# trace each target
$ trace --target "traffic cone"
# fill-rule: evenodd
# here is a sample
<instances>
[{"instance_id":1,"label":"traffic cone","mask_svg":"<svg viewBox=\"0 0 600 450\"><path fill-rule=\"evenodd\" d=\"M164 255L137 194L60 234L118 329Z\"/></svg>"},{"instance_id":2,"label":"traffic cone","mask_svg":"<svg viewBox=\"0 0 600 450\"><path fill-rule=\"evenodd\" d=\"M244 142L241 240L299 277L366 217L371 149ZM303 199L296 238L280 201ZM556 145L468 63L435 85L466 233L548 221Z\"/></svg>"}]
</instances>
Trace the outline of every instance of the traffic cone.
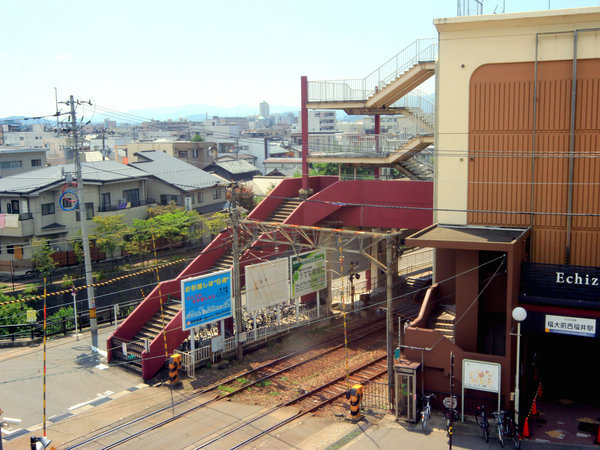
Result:
<instances>
[{"instance_id":1,"label":"traffic cone","mask_svg":"<svg viewBox=\"0 0 600 450\"><path fill-rule=\"evenodd\" d=\"M538 392L537 394L538 398L542 398L543 396L542 385L543 384L539 383Z\"/></svg>"},{"instance_id":2,"label":"traffic cone","mask_svg":"<svg viewBox=\"0 0 600 450\"><path fill-rule=\"evenodd\" d=\"M531 415L537 416L538 414L537 408L536 405L536 399L534 399L534 400L531 411Z\"/></svg>"},{"instance_id":3,"label":"traffic cone","mask_svg":"<svg viewBox=\"0 0 600 450\"><path fill-rule=\"evenodd\" d=\"M521 432L521 437L529 439L531 437L529 429L528 418L528 416L525 420L523 427L522 434Z\"/></svg>"},{"instance_id":4,"label":"traffic cone","mask_svg":"<svg viewBox=\"0 0 600 450\"><path fill-rule=\"evenodd\" d=\"M598 428L598 431L596 439L594 443L595 444L600 445L600 425Z\"/></svg>"}]
</instances>

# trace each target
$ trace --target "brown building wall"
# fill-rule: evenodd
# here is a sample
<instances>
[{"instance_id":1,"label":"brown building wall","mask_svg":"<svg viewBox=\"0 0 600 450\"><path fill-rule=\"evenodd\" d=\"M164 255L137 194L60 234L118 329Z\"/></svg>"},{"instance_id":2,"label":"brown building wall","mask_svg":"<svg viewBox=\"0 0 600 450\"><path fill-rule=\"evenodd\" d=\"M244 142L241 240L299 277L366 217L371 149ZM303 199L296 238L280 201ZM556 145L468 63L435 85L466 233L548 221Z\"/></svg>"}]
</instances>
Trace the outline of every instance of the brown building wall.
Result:
<instances>
[{"instance_id":1,"label":"brown building wall","mask_svg":"<svg viewBox=\"0 0 600 450\"><path fill-rule=\"evenodd\" d=\"M483 225L524 226L533 225L531 261L542 263L562 263L566 262L569 157L571 101L572 60L543 62L538 64L538 96L535 147L533 138L534 92L535 67L533 62L484 65L474 72L470 82L469 115L469 156L468 223ZM576 96L573 171L573 214L589 214L573 218L571 237L571 264L600 266L600 218L588 215L600 213L600 117L598 109L600 102L600 59L586 59L577 62L577 91Z\"/></svg>"}]
</instances>

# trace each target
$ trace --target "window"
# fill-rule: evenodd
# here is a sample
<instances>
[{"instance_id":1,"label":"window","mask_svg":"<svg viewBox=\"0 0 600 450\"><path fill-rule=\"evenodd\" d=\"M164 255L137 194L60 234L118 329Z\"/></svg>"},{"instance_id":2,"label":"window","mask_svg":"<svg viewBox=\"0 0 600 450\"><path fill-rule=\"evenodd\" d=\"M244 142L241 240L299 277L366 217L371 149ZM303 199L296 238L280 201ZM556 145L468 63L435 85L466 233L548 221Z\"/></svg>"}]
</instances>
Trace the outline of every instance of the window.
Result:
<instances>
[{"instance_id":1,"label":"window","mask_svg":"<svg viewBox=\"0 0 600 450\"><path fill-rule=\"evenodd\" d=\"M37 167L41 166L41 159L32 159L31 162L31 166L33 167Z\"/></svg>"},{"instance_id":2,"label":"window","mask_svg":"<svg viewBox=\"0 0 600 450\"><path fill-rule=\"evenodd\" d=\"M178 153L178 157L181 158L187 159L188 157L188 152L185 150L179 150Z\"/></svg>"},{"instance_id":3,"label":"window","mask_svg":"<svg viewBox=\"0 0 600 450\"><path fill-rule=\"evenodd\" d=\"M220 188L216 188L213 193L213 199L220 199L221 197L221 190Z\"/></svg>"},{"instance_id":4,"label":"window","mask_svg":"<svg viewBox=\"0 0 600 450\"><path fill-rule=\"evenodd\" d=\"M199 156L199 151L198 149L194 149L193 151L192 149L192 157L194 158L198 158Z\"/></svg>"},{"instance_id":5,"label":"window","mask_svg":"<svg viewBox=\"0 0 600 450\"><path fill-rule=\"evenodd\" d=\"M0 169L17 169L22 167L22 161L18 160L15 161L5 161L0 163Z\"/></svg>"},{"instance_id":6,"label":"window","mask_svg":"<svg viewBox=\"0 0 600 450\"><path fill-rule=\"evenodd\" d=\"M44 203L46 204L42 204L41 207L42 215L47 215L54 214L55 212L55 207L54 203Z\"/></svg>"},{"instance_id":7,"label":"window","mask_svg":"<svg viewBox=\"0 0 600 450\"><path fill-rule=\"evenodd\" d=\"M10 254L14 254L14 245L10 244L8 245L7 246L7 253Z\"/></svg>"},{"instance_id":8,"label":"window","mask_svg":"<svg viewBox=\"0 0 600 450\"><path fill-rule=\"evenodd\" d=\"M203 192L199 191L201 192L198 192L197 197L197 203L202 203L203 201Z\"/></svg>"},{"instance_id":9,"label":"window","mask_svg":"<svg viewBox=\"0 0 600 450\"><path fill-rule=\"evenodd\" d=\"M109 211L111 206L111 197L110 193L102 193L101 196L101 203L102 211Z\"/></svg>"},{"instance_id":10,"label":"window","mask_svg":"<svg viewBox=\"0 0 600 450\"><path fill-rule=\"evenodd\" d=\"M20 213L19 202L18 200L12 200L7 202L7 213L10 214L18 214Z\"/></svg>"},{"instance_id":11,"label":"window","mask_svg":"<svg viewBox=\"0 0 600 450\"><path fill-rule=\"evenodd\" d=\"M91 220L94 216L94 209L93 202L86 202L85 206L86 212L86 220ZM80 219L79 204L76 211L76 220L80 222Z\"/></svg>"},{"instance_id":12,"label":"window","mask_svg":"<svg viewBox=\"0 0 600 450\"><path fill-rule=\"evenodd\" d=\"M123 198L125 199L126 203L129 203L131 207L135 206L139 206L140 204L139 193L139 189L135 189L124 190L123 193Z\"/></svg>"}]
</instances>

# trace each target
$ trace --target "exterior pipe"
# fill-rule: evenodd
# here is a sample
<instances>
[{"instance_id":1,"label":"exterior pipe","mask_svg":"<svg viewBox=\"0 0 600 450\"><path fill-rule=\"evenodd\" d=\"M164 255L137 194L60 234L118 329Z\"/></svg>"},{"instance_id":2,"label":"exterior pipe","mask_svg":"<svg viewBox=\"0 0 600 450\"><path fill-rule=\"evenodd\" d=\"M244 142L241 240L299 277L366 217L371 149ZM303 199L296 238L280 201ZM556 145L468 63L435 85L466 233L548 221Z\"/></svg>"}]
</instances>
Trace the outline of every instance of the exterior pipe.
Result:
<instances>
[{"instance_id":1,"label":"exterior pipe","mask_svg":"<svg viewBox=\"0 0 600 450\"><path fill-rule=\"evenodd\" d=\"M578 36L578 31L574 30L573 51L572 85L571 100L571 111L570 130L569 153L568 191L567 220L567 228L565 256L565 264L570 264L571 255L571 237L572 219L573 197L573 182L574 160L575 126L576 103L577 81L577 58Z\"/></svg>"}]
</instances>

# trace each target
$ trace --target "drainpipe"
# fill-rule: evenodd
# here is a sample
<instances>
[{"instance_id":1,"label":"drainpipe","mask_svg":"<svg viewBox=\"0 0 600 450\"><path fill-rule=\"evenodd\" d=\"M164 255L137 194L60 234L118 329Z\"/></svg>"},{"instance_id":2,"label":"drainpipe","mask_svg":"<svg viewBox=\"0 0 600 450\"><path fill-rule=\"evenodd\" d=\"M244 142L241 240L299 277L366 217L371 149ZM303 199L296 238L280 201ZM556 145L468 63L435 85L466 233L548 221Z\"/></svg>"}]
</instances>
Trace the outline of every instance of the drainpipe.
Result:
<instances>
[{"instance_id":1,"label":"drainpipe","mask_svg":"<svg viewBox=\"0 0 600 450\"><path fill-rule=\"evenodd\" d=\"M578 30L574 30L573 53L572 83L571 102L570 138L569 145L569 162L568 183L567 228L566 245L565 264L570 264L571 244L572 213L573 203L573 182L574 160L575 123L576 105L577 75L577 57L578 35Z\"/></svg>"}]
</instances>

